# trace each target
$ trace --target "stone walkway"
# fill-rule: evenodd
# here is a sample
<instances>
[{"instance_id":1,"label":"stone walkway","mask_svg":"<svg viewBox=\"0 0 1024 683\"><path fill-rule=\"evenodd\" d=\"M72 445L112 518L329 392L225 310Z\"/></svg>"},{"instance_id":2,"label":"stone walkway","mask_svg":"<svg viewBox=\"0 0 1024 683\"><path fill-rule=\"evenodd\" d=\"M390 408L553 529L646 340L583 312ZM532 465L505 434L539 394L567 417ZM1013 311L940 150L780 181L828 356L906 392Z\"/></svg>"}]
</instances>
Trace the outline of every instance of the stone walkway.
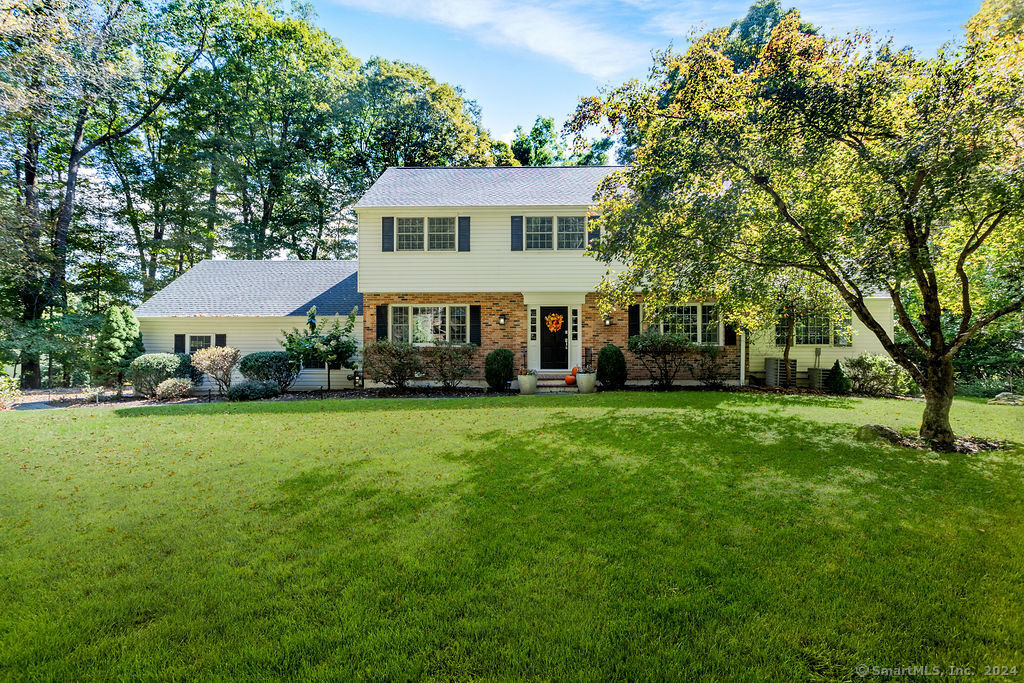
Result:
<instances>
[{"instance_id":1,"label":"stone walkway","mask_svg":"<svg viewBox=\"0 0 1024 683\"><path fill-rule=\"evenodd\" d=\"M51 409L56 409L57 407L45 402L38 401L34 402L29 402L21 403L15 406L13 410L28 410Z\"/></svg>"}]
</instances>

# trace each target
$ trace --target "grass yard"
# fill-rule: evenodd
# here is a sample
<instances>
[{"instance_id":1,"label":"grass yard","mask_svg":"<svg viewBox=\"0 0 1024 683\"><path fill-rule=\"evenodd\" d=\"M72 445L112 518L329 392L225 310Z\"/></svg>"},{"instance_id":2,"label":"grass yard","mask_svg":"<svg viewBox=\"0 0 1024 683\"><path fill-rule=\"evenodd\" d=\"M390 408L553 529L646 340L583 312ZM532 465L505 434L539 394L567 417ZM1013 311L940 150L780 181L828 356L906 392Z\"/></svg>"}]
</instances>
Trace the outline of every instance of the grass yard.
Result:
<instances>
[{"instance_id":1,"label":"grass yard","mask_svg":"<svg viewBox=\"0 0 1024 683\"><path fill-rule=\"evenodd\" d=\"M1016 666L1024 676L1024 450L951 456L855 442L852 426L875 421L914 430L922 412L918 402L685 392L451 400L314 401L127 409L78 409L0 414L0 679L275 678L583 678L851 679L857 665ZM953 426L966 433L1024 443L1024 409L957 401Z\"/></svg>"}]
</instances>

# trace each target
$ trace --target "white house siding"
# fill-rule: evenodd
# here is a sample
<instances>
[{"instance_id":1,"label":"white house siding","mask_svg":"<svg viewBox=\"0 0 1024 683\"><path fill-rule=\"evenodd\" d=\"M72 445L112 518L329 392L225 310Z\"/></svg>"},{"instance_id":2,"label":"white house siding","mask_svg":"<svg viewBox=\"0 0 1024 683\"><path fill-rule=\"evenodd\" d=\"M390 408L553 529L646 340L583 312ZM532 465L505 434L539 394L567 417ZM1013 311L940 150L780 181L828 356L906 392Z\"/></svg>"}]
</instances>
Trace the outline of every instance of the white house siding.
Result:
<instances>
[{"instance_id":1,"label":"white house siding","mask_svg":"<svg viewBox=\"0 0 1024 683\"><path fill-rule=\"evenodd\" d=\"M592 291L609 268L606 264L584 254L582 250L511 250L511 216L585 216L588 206L505 207L464 207L358 208L359 292L381 292L585 292ZM382 252L382 219L386 217L450 217L469 216L471 251ZM557 228L553 239L557 245Z\"/></svg>"},{"instance_id":2,"label":"white house siding","mask_svg":"<svg viewBox=\"0 0 1024 683\"><path fill-rule=\"evenodd\" d=\"M141 333L147 353L174 353L174 334L225 334L227 346L239 349L240 356L259 351L280 351L284 331L304 328L306 321L305 315L282 317L168 317L139 319ZM307 369L302 371L290 390L314 390L327 386L327 371ZM347 380L348 370L332 370L331 377L332 387L352 386ZM331 325L335 319L344 326L347 316L318 316L318 323ZM362 316L357 315L353 335L362 347ZM215 388L209 379L205 378L202 388ZM236 370L233 381L242 381L242 375Z\"/></svg>"},{"instance_id":3,"label":"white house siding","mask_svg":"<svg viewBox=\"0 0 1024 683\"><path fill-rule=\"evenodd\" d=\"M881 355L888 355L878 338L858 319L854 316L852 328L853 332L852 346L843 347L831 345L794 345L791 349L790 358L797 360L797 371L800 378L806 377L806 369L814 367L815 361L815 348L821 348L819 366L823 368L831 368L835 360L854 357L866 353ZM749 374L756 376L763 376L765 367L765 358L782 358L784 348L775 344L775 330L771 329L752 333L748 339L749 359ZM894 323L891 298L868 298L866 302L869 310L891 337Z\"/></svg>"}]
</instances>

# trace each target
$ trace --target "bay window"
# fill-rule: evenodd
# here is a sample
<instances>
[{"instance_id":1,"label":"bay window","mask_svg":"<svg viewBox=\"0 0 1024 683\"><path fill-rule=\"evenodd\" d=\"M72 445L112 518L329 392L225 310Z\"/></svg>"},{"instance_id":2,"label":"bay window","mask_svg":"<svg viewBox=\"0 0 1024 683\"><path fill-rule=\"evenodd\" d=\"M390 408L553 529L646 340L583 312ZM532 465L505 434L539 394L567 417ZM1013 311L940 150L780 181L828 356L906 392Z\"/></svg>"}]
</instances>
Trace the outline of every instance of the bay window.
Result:
<instances>
[{"instance_id":1,"label":"bay window","mask_svg":"<svg viewBox=\"0 0 1024 683\"><path fill-rule=\"evenodd\" d=\"M647 331L653 330L665 334L678 334L684 336L691 344L721 345L721 323L716 306L712 304L686 304L688 305L666 307L658 317L651 316L646 326ZM646 318L648 314L645 310L642 315Z\"/></svg>"}]
</instances>

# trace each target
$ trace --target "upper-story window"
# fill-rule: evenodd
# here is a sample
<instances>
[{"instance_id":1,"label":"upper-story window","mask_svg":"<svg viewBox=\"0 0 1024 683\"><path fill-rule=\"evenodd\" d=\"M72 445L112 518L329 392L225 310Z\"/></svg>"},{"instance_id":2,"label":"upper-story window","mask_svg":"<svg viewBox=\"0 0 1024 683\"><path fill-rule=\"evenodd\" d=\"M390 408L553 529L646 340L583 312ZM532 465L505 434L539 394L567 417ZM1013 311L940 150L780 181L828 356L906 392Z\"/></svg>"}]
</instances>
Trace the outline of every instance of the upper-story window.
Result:
<instances>
[{"instance_id":1,"label":"upper-story window","mask_svg":"<svg viewBox=\"0 0 1024 683\"><path fill-rule=\"evenodd\" d=\"M452 217L398 217L396 221L396 250L401 251L422 251L426 249L432 251L454 251L456 247L456 219Z\"/></svg>"},{"instance_id":2,"label":"upper-story window","mask_svg":"<svg viewBox=\"0 0 1024 683\"><path fill-rule=\"evenodd\" d=\"M424 218L398 217L396 223L396 246L398 251L422 251L424 248Z\"/></svg>"},{"instance_id":3,"label":"upper-story window","mask_svg":"<svg viewBox=\"0 0 1024 683\"><path fill-rule=\"evenodd\" d=\"M558 249L577 249L581 250L585 248L586 239L585 228L585 217L581 216L572 216L568 217L558 217Z\"/></svg>"},{"instance_id":4,"label":"upper-story window","mask_svg":"<svg viewBox=\"0 0 1024 683\"><path fill-rule=\"evenodd\" d=\"M525 249L530 250L551 250L556 248L560 250L583 250L586 245L586 218L581 216L545 217L526 216L525 221Z\"/></svg>"},{"instance_id":5,"label":"upper-story window","mask_svg":"<svg viewBox=\"0 0 1024 683\"><path fill-rule=\"evenodd\" d=\"M450 251L455 250L456 242L456 229L454 217L437 217L435 218L428 218L428 249L432 251Z\"/></svg>"},{"instance_id":6,"label":"upper-story window","mask_svg":"<svg viewBox=\"0 0 1024 683\"><path fill-rule=\"evenodd\" d=\"M525 243L526 249L553 249L553 217L534 217L530 216L525 218Z\"/></svg>"}]
</instances>

